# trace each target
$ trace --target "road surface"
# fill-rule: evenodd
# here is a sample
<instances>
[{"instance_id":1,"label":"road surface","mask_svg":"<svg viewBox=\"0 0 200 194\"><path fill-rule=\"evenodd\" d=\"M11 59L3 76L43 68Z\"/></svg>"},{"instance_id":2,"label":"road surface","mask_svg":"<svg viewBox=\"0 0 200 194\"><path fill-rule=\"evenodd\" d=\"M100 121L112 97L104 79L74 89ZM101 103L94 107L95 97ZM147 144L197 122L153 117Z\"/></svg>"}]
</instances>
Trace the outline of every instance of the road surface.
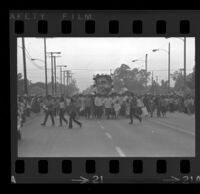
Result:
<instances>
[{"instance_id":1,"label":"road surface","mask_svg":"<svg viewBox=\"0 0 200 194\"><path fill-rule=\"evenodd\" d=\"M133 120L133 125L128 124L130 120L123 118L116 120L108 120L104 119L100 120L87 120L81 117L80 121L83 123L83 127L81 128L75 124L73 129L69 129L65 126L59 128L59 118L55 119L56 124L55 128L51 126L50 117L45 127L40 125L44 117L42 114L25 123L22 129L22 139L18 143L18 156L21 157L195 157L195 115L189 116L182 113L168 113L167 118L144 118L142 124L137 120Z\"/></svg>"}]
</instances>

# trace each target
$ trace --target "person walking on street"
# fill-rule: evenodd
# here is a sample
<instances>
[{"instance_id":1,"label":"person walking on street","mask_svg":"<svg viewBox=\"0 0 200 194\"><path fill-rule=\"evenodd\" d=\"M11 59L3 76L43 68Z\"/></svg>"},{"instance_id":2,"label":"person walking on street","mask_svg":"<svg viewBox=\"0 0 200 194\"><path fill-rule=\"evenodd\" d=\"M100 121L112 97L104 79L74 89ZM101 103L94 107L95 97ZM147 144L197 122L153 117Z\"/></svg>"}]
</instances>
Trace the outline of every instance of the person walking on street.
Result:
<instances>
[{"instance_id":1,"label":"person walking on street","mask_svg":"<svg viewBox=\"0 0 200 194\"><path fill-rule=\"evenodd\" d=\"M68 122L67 120L64 116L65 112L66 108L65 110L66 104L63 96L60 97L59 106L59 114L60 126L62 126L62 122L63 120L66 124L67 126Z\"/></svg>"},{"instance_id":2,"label":"person walking on street","mask_svg":"<svg viewBox=\"0 0 200 194\"><path fill-rule=\"evenodd\" d=\"M77 123L80 127L81 128L82 127L82 123L77 120L76 119L76 113L77 115L75 103L73 99L71 99L69 110L69 116L70 114L69 123L69 128L73 128L73 122Z\"/></svg>"},{"instance_id":3,"label":"person walking on street","mask_svg":"<svg viewBox=\"0 0 200 194\"><path fill-rule=\"evenodd\" d=\"M52 99L52 98L49 94L47 97L47 101L46 106L42 107L44 108L45 115L44 122L40 124L43 126L45 126L48 118L49 116L50 115L52 123L52 127L53 126L55 125L54 118L54 105Z\"/></svg>"},{"instance_id":4,"label":"person walking on street","mask_svg":"<svg viewBox=\"0 0 200 194\"><path fill-rule=\"evenodd\" d=\"M89 119L91 115L91 111L92 101L91 97L88 95L87 95L84 100L85 100L84 105L85 103L85 111L84 111L86 119Z\"/></svg>"},{"instance_id":5,"label":"person walking on street","mask_svg":"<svg viewBox=\"0 0 200 194\"><path fill-rule=\"evenodd\" d=\"M141 124L142 121L142 119L137 113L137 100L135 96L134 95L134 94L131 95L130 106L130 123L128 124L133 124L133 116L139 120Z\"/></svg>"},{"instance_id":6,"label":"person walking on street","mask_svg":"<svg viewBox=\"0 0 200 194\"><path fill-rule=\"evenodd\" d=\"M158 94L155 99L155 104L157 111L157 117L160 118L161 116L161 110L160 109L161 105L160 100L161 102L160 97Z\"/></svg>"}]
</instances>

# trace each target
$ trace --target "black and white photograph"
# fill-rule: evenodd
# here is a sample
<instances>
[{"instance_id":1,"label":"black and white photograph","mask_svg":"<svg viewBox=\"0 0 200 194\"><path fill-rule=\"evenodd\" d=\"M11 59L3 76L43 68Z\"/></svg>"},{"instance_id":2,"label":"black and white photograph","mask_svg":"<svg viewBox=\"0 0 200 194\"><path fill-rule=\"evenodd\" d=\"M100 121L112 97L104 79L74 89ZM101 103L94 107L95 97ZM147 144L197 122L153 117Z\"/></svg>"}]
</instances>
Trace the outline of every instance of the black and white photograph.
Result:
<instances>
[{"instance_id":1,"label":"black and white photograph","mask_svg":"<svg viewBox=\"0 0 200 194\"><path fill-rule=\"evenodd\" d=\"M189 37L17 37L17 44L17 118L18 145L17 150L18 157L195 157L195 37Z\"/></svg>"}]
</instances>

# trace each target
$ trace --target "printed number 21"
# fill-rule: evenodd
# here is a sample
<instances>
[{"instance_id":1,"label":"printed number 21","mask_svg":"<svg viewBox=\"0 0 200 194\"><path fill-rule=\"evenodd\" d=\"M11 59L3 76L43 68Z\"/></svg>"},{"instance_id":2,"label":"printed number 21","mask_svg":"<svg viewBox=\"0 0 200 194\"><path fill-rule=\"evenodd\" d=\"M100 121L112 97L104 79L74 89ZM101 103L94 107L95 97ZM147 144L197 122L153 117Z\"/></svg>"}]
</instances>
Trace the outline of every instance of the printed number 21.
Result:
<instances>
[{"instance_id":1,"label":"printed number 21","mask_svg":"<svg viewBox=\"0 0 200 194\"><path fill-rule=\"evenodd\" d=\"M103 176L99 176L95 175L94 177L93 175L93 181L91 182L96 183L100 183L98 182L102 183L103 181Z\"/></svg>"}]
</instances>

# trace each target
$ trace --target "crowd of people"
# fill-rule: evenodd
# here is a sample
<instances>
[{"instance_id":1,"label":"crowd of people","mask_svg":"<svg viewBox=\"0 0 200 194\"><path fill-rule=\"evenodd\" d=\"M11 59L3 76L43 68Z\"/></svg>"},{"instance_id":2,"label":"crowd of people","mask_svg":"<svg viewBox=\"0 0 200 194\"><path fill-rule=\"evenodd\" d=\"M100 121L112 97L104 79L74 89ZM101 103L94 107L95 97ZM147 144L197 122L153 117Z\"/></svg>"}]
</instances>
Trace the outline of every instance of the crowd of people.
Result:
<instances>
[{"instance_id":1,"label":"crowd of people","mask_svg":"<svg viewBox=\"0 0 200 194\"><path fill-rule=\"evenodd\" d=\"M154 95L150 94L138 95L131 92L125 92L124 94L120 94L114 93L109 95L91 94L84 95L82 94L77 94L71 97L69 97L62 95L58 97L54 97L50 95L45 97L39 96L18 96L18 123L19 139L20 137L20 129L26 121L26 118L30 116L30 114L35 113L39 113L42 109L45 114L44 121L40 124L45 127L48 117L50 116L53 127L55 124L54 118L58 116L60 125L61 127L64 121L69 128L73 128L73 121L82 128L82 124L79 120L80 117L84 117L87 119L113 119L126 118L130 119L130 124L133 124L133 118L138 119L141 123L143 117L150 117L150 118L154 116L162 118L166 117L167 112L173 112L177 111L185 113L189 115L194 114L195 110L195 102L194 97L190 95L185 97L173 94L167 95ZM69 115L69 120L64 116Z\"/></svg>"},{"instance_id":2,"label":"crowd of people","mask_svg":"<svg viewBox=\"0 0 200 194\"><path fill-rule=\"evenodd\" d=\"M31 114L36 114L40 112L41 110L42 98L43 100L42 96L32 96L22 95L17 97L17 124L18 138L21 139L21 128L25 122L26 122L27 118L31 116Z\"/></svg>"}]
</instances>

